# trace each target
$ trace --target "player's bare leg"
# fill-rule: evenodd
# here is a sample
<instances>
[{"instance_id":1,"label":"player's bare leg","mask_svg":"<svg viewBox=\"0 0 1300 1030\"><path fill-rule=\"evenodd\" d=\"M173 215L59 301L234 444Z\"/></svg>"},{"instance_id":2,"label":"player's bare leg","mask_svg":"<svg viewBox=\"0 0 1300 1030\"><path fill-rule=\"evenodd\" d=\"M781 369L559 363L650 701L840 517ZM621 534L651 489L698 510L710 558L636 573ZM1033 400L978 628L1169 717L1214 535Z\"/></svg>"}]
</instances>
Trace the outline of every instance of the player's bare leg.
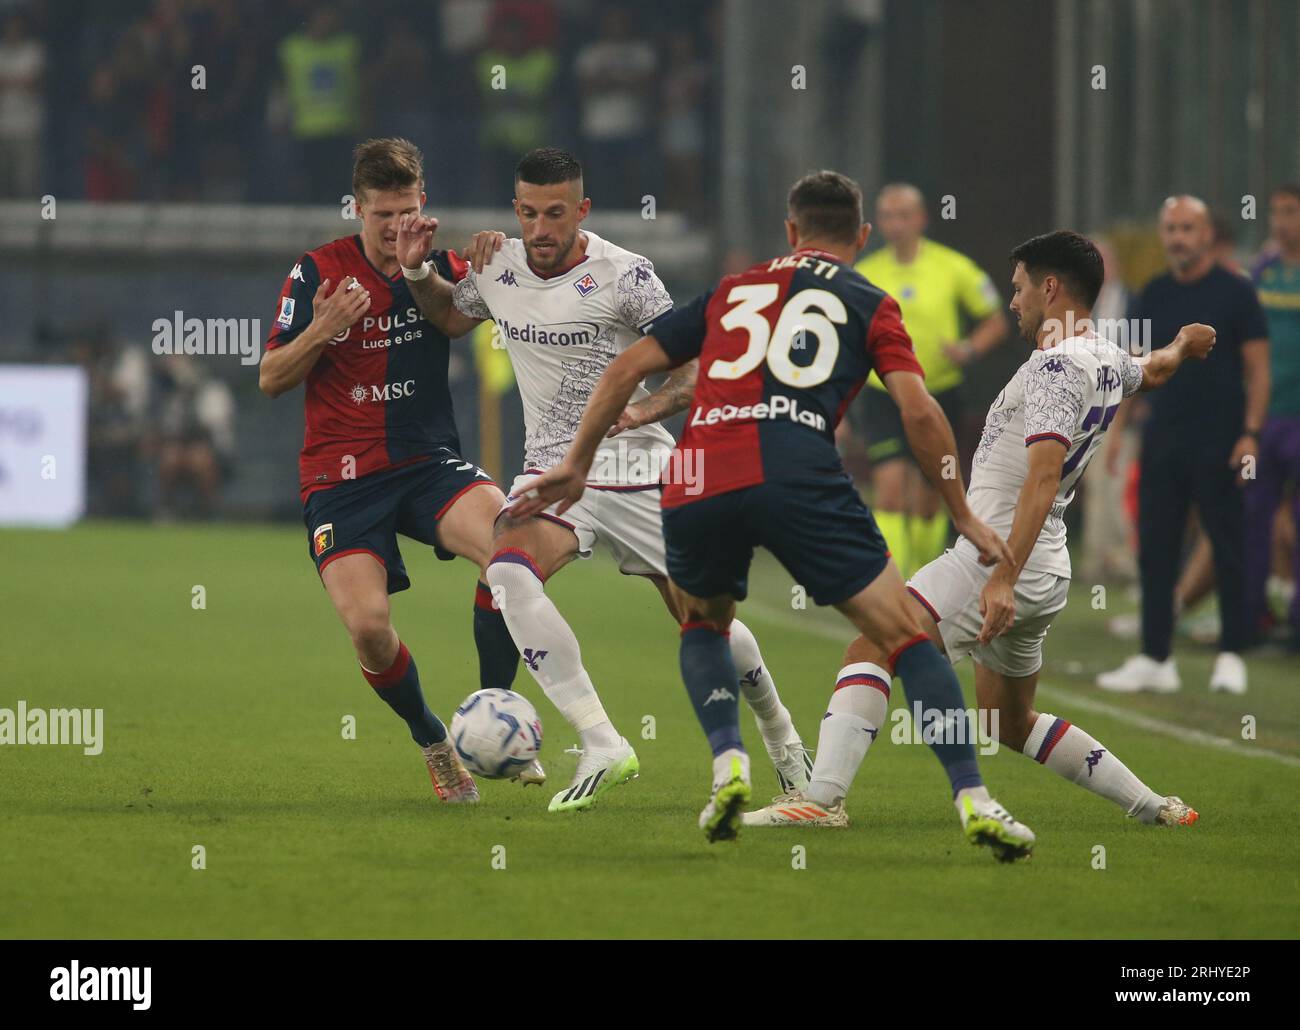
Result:
<instances>
[{"instance_id":1,"label":"player's bare leg","mask_svg":"<svg viewBox=\"0 0 1300 1030\"><path fill-rule=\"evenodd\" d=\"M697 822L710 842L735 839L742 823L742 814L751 797L749 760L740 736L738 699L732 687L739 681L727 636L733 624L736 603L730 595L702 598L694 597L672 583L673 607L681 617L680 665L684 683L713 754L710 798Z\"/></svg>"},{"instance_id":2,"label":"player's bare leg","mask_svg":"<svg viewBox=\"0 0 1300 1030\"><path fill-rule=\"evenodd\" d=\"M757 640L747 626L738 619L732 618L728 639L734 664L739 674L738 684L740 692L753 714L766 750L774 766L783 796L806 787L811 773L812 757L796 730L789 712L780 699L773 678L762 657ZM683 620L678 602L667 578L662 576L646 576L659 590L669 612L679 625Z\"/></svg>"},{"instance_id":3,"label":"player's bare leg","mask_svg":"<svg viewBox=\"0 0 1300 1030\"><path fill-rule=\"evenodd\" d=\"M391 625L386 571L377 559L368 553L353 553L335 559L321 570L322 582L353 643L364 676L377 695L406 722L414 740L420 746L437 796L443 801L457 803L478 801L478 790L448 739L445 726L428 708L422 694L415 662Z\"/></svg>"},{"instance_id":4,"label":"player's bare leg","mask_svg":"<svg viewBox=\"0 0 1300 1030\"><path fill-rule=\"evenodd\" d=\"M577 556L578 541L574 531L544 516L516 519L503 513L497 521L493 555L486 569L487 580L520 654L545 694L579 735L580 758L574 781L551 800L549 811L587 808L610 789L637 776L640 764L631 746L612 726L583 663L577 637L543 589L547 579Z\"/></svg>"},{"instance_id":5,"label":"player's bare leg","mask_svg":"<svg viewBox=\"0 0 1300 1030\"><path fill-rule=\"evenodd\" d=\"M511 689L518 669L519 654L504 618L494 601L487 579L487 568L493 554L494 522L505 501L504 495L494 483L485 481L463 493L442 516L437 527L438 541L443 548L474 563L481 571L476 590L473 619L474 637L478 653L480 674L480 689ZM535 759L513 779L523 785L542 785L547 777L541 762Z\"/></svg>"},{"instance_id":6,"label":"player's bare leg","mask_svg":"<svg viewBox=\"0 0 1300 1030\"><path fill-rule=\"evenodd\" d=\"M1164 797L1152 791L1128 769L1126 765L1081 728L1051 714L1036 711L1033 703L1039 674L1012 678L975 662L977 702L981 712L988 711L990 724L998 741L1016 749L1070 781L1119 805L1129 815L1145 823L1170 826L1195 824L1200 815L1175 796Z\"/></svg>"}]
</instances>

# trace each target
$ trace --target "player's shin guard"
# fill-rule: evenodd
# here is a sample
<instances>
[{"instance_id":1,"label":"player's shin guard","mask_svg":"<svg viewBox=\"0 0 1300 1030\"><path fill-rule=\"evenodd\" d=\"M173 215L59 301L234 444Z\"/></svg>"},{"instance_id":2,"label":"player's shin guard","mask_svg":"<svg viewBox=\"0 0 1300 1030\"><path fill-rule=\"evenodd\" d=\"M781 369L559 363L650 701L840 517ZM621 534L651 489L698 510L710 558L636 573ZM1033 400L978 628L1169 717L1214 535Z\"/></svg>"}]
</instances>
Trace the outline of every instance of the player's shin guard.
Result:
<instances>
[{"instance_id":1,"label":"player's shin guard","mask_svg":"<svg viewBox=\"0 0 1300 1030\"><path fill-rule=\"evenodd\" d=\"M582 664L580 648L576 637L554 604L544 593L541 577L531 559L523 552L511 549L499 552L488 567L487 577L514 642L526 665L548 698L580 736L582 747L617 747L621 740L609 720L590 678Z\"/></svg>"},{"instance_id":2,"label":"player's shin guard","mask_svg":"<svg viewBox=\"0 0 1300 1030\"><path fill-rule=\"evenodd\" d=\"M887 670L870 662L851 663L841 669L827 711L820 728L816 758L810 783L803 793L805 797L825 807L832 807L845 796L867 752L886 720L891 678Z\"/></svg>"},{"instance_id":3,"label":"player's shin guard","mask_svg":"<svg viewBox=\"0 0 1300 1030\"><path fill-rule=\"evenodd\" d=\"M1119 805L1129 815L1145 823L1154 823L1165 800L1153 792L1116 757L1080 728L1051 714L1041 713L1037 718L1023 748L1024 754L1043 764L1068 780Z\"/></svg>"},{"instance_id":4,"label":"player's shin guard","mask_svg":"<svg viewBox=\"0 0 1300 1030\"><path fill-rule=\"evenodd\" d=\"M519 653L503 616L494 603L491 588L480 580L476 587L473 623L474 637L479 659L480 689L509 689L514 681L519 662Z\"/></svg>"},{"instance_id":5,"label":"player's shin guard","mask_svg":"<svg viewBox=\"0 0 1300 1030\"><path fill-rule=\"evenodd\" d=\"M421 691L416 665L406 645L399 642L399 649L391 666L383 672L373 672L361 666L363 675L379 697L407 722L414 740L423 747L444 741L448 735L445 726L427 707Z\"/></svg>"},{"instance_id":6,"label":"player's shin guard","mask_svg":"<svg viewBox=\"0 0 1300 1030\"><path fill-rule=\"evenodd\" d=\"M731 657L739 675L739 687L742 695L753 712L763 739L779 745L796 736L790 714L778 696L773 679L764 664L758 643L750 630L737 619L733 619L728 633Z\"/></svg>"},{"instance_id":7,"label":"player's shin guard","mask_svg":"<svg viewBox=\"0 0 1300 1030\"><path fill-rule=\"evenodd\" d=\"M961 688L951 665L926 636L920 635L897 650L891 657L894 672L902 681L907 702L914 708L918 703L926 720L940 720L940 724L947 726L949 714L956 713L958 718L967 718ZM938 738L927 742L949 777L954 797L962 790L982 787L983 783L978 767L971 732L950 734L946 733L924 735ZM960 740L944 739L951 736L960 736Z\"/></svg>"},{"instance_id":8,"label":"player's shin guard","mask_svg":"<svg viewBox=\"0 0 1300 1030\"><path fill-rule=\"evenodd\" d=\"M729 750L743 751L739 726L737 687L738 678L727 635L702 622L689 622L682 625L680 649L680 668L687 691L714 755L718 756Z\"/></svg>"}]
</instances>

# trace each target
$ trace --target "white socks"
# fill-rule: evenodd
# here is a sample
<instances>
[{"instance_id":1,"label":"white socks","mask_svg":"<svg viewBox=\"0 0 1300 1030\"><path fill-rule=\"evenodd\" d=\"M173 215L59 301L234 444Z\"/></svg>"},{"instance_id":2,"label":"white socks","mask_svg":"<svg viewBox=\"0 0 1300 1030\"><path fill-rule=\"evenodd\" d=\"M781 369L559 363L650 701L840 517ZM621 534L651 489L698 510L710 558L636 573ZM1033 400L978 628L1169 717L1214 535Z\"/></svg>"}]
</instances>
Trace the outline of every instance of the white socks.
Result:
<instances>
[{"instance_id":1,"label":"white socks","mask_svg":"<svg viewBox=\"0 0 1300 1030\"><path fill-rule=\"evenodd\" d=\"M732 748L724 751L713 758L713 788L716 792L716 789L730 780L732 775L731 764L733 758L739 759L742 769L742 776L746 783L750 781L750 766L748 754L741 749Z\"/></svg>"},{"instance_id":2,"label":"white socks","mask_svg":"<svg viewBox=\"0 0 1300 1030\"><path fill-rule=\"evenodd\" d=\"M796 734L790 714L778 696L773 679L764 664L757 641L751 631L737 618L730 623L729 640L732 657L738 674L741 693L754 715L764 742L774 748L794 738Z\"/></svg>"},{"instance_id":3,"label":"white socks","mask_svg":"<svg viewBox=\"0 0 1300 1030\"><path fill-rule=\"evenodd\" d=\"M812 780L803 795L823 807L833 806L845 796L871 744L886 721L891 676L885 669L872 663L863 662L846 665L838 674L836 687L828 706L828 713L821 723Z\"/></svg>"},{"instance_id":4,"label":"white socks","mask_svg":"<svg viewBox=\"0 0 1300 1030\"><path fill-rule=\"evenodd\" d=\"M1164 800L1138 779L1126 766L1082 729L1050 714L1043 713L1038 716L1023 748L1024 754L1043 764L1068 780L1119 805L1130 815L1145 823L1153 823Z\"/></svg>"},{"instance_id":5,"label":"white socks","mask_svg":"<svg viewBox=\"0 0 1300 1030\"><path fill-rule=\"evenodd\" d=\"M578 640L554 604L545 594L540 580L528 564L506 559L493 561L487 568L487 580L498 596L500 611L526 665L549 699L580 736L580 747L615 748L621 739L609 719L582 662Z\"/></svg>"}]
</instances>

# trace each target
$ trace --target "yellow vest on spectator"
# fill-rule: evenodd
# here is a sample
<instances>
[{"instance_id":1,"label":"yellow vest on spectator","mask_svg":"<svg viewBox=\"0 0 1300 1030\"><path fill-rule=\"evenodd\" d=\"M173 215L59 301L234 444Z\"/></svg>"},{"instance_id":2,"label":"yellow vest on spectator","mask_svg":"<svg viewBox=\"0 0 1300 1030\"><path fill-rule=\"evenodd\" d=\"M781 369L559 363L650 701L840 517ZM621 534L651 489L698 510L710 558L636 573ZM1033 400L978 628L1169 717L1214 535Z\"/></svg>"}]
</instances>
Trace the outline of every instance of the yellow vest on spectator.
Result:
<instances>
[{"instance_id":1,"label":"yellow vest on spectator","mask_svg":"<svg viewBox=\"0 0 1300 1030\"><path fill-rule=\"evenodd\" d=\"M304 35L289 36L280 44L279 53L287 88L292 117L292 132L295 138L308 139L344 134L354 131L359 121L359 80L360 42L355 35L341 33L319 41Z\"/></svg>"},{"instance_id":2,"label":"yellow vest on spectator","mask_svg":"<svg viewBox=\"0 0 1300 1030\"><path fill-rule=\"evenodd\" d=\"M856 270L889 295L898 303L918 360L926 374L926 386L932 394L959 386L963 377L961 368L949 359L944 347L961 339L962 315L979 322L998 309L1000 297L990 278L970 259L948 247L923 237L913 261L904 264L897 261L888 245L869 255L857 264ZM868 380L870 387L885 389L874 372Z\"/></svg>"}]
</instances>

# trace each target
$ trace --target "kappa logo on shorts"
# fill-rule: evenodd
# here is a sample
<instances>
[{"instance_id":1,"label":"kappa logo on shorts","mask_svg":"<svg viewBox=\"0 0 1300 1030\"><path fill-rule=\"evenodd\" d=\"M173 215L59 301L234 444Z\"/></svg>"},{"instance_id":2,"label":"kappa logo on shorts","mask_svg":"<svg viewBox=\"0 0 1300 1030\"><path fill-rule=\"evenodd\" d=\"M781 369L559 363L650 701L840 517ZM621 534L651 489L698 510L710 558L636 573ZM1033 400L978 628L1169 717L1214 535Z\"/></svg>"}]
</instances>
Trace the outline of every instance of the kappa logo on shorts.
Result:
<instances>
[{"instance_id":1,"label":"kappa logo on shorts","mask_svg":"<svg viewBox=\"0 0 1300 1030\"><path fill-rule=\"evenodd\" d=\"M319 556L334 546L333 523L326 523L316 528L312 533L314 555Z\"/></svg>"},{"instance_id":2,"label":"kappa logo on shorts","mask_svg":"<svg viewBox=\"0 0 1300 1030\"><path fill-rule=\"evenodd\" d=\"M598 284L589 272L573 284L581 296L586 297L598 288Z\"/></svg>"}]
</instances>

